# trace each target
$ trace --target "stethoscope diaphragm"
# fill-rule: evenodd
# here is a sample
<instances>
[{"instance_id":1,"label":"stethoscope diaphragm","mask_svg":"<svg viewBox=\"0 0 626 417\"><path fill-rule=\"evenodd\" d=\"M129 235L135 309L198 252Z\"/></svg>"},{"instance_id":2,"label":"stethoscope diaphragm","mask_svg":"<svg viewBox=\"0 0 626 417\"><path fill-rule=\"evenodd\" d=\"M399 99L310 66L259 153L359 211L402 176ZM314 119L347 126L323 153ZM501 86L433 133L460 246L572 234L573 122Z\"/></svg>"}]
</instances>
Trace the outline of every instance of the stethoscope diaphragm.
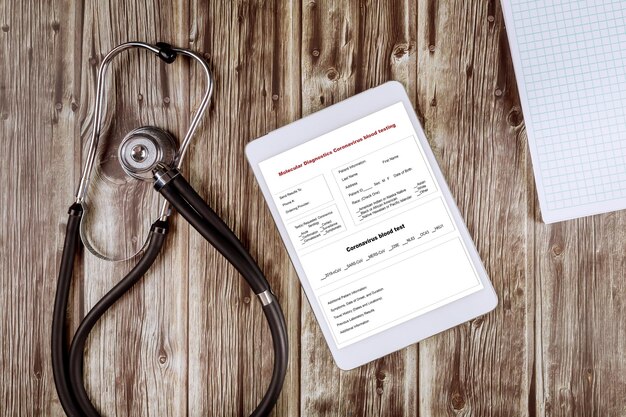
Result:
<instances>
[{"instance_id":1,"label":"stethoscope diaphragm","mask_svg":"<svg viewBox=\"0 0 626 417\"><path fill-rule=\"evenodd\" d=\"M175 162L177 154L177 145L172 135L159 127L145 126L133 130L125 136L120 145L118 153L119 162L125 173L138 180L153 181L153 172L159 164L169 166L173 166Z\"/></svg>"}]
</instances>

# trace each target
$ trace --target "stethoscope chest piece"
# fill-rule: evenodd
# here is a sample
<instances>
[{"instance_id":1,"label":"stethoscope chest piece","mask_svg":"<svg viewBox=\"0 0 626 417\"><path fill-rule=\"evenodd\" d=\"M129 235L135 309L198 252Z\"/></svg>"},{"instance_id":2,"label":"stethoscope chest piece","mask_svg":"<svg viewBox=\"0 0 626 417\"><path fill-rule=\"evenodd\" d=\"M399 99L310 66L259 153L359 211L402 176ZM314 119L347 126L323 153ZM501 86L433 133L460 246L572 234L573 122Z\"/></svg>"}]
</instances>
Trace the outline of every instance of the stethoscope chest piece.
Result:
<instances>
[{"instance_id":1,"label":"stethoscope chest piece","mask_svg":"<svg viewBox=\"0 0 626 417\"><path fill-rule=\"evenodd\" d=\"M181 55L190 58L199 64L205 75L207 82L205 92L185 135L179 142L165 130L151 126L140 127L129 132L121 142L118 151L118 160L125 174L134 179L145 181L154 181L154 175L157 167L167 167L180 169L184 156L201 118L207 108L213 89L213 79L208 64L201 55L187 49L173 47L162 42L152 45L141 42L130 42L117 46L105 55L98 69L91 136L80 183L76 192L75 202L83 207L84 212L80 224L80 235L85 248L100 259L112 261L123 261L132 258L145 249L148 242L146 234L134 236L131 245L118 245L123 249L121 253L111 249L110 241L93 242L91 229L103 230L101 226L94 226L93 217L101 215L107 211L90 208L87 198L89 184L96 166L97 152L105 110L105 84L107 70L114 57L125 51L132 49L142 49L152 52L167 64L173 64ZM169 204L163 200L157 219L165 220L170 214ZM128 181L126 176L121 191L126 193ZM90 198L95 195L103 189L96 188ZM135 242L142 240L143 236L144 245L136 245ZM138 204L137 209L142 208Z\"/></svg>"},{"instance_id":2,"label":"stethoscope chest piece","mask_svg":"<svg viewBox=\"0 0 626 417\"><path fill-rule=\"evenodd\" d=\"M136 129L127 134L120 144L118 156L120 164L125 172L130 176L140 180L153 181L153 172L159 164L169 166L173 166L177 156L177 145L175 139L167 132L160 128L149 126L144 126Z\"/></svg>"}]
</instances>

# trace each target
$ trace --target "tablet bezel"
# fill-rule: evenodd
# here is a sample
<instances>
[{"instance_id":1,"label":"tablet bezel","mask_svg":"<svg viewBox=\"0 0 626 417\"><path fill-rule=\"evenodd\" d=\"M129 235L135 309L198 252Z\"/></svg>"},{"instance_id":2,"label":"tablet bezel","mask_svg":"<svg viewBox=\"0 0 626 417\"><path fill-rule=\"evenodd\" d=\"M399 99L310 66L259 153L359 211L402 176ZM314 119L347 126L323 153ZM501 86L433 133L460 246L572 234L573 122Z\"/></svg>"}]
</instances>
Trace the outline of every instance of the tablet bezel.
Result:
<instances>
[{"instance_id":1,"label":"tablet bezel","mask_svg":"<svg viewBox=\"0 0 626 417\"><path fill-rule=\"evenodd\" d=\"M399 82L391 81L356 95L271 132L249 143L246 147L246 155L301 283L335 361L339 368L346 370L352 369L413 344L492 310L497 304L497 297L467 229L418 120L404 88ZM342 348L338 348L308 280L258 164L265 160L394 104L402 102L419 140L472 261L483 287L474 293L406 321Z\"/></svg>"}]
</instances>

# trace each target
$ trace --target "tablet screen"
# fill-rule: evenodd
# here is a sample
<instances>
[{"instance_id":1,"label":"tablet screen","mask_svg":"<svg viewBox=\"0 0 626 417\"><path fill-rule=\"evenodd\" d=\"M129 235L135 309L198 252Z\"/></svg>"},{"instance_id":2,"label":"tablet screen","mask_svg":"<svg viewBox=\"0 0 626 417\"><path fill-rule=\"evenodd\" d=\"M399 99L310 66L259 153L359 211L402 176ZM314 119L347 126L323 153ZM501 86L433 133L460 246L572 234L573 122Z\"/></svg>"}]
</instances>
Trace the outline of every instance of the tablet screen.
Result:
<instances>
[{"instance_id":1,"label":"tablet screen","mask_svg":"<svg viewBox=\"0 0 626 417\"><path fill-rule=\"evenodd\" d=\"M468 251L434 175L402 101L263 161L258 164L305 276L322 311L339 349L480 290L482 283L470 259Z\"/></svg>"}]
</instances>

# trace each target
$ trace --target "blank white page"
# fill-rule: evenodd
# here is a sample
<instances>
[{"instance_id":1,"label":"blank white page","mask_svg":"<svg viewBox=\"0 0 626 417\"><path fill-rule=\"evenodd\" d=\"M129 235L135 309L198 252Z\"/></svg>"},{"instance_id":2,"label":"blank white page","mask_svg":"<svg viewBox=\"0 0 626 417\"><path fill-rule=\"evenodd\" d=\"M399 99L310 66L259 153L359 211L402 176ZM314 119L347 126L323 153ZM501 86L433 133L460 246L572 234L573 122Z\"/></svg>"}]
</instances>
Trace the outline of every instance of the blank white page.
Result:
<instances>
[{"instance_id":1,"label":"blank white page","mask_svg":"<svg viewBox=\"0 0 626 417\"><path fill-rule=\"evenodd\" d=\"M525 121L543 220L548 223L626 208L626 0L502 0L506 25Z\"/></svg>"}]
</instances>

